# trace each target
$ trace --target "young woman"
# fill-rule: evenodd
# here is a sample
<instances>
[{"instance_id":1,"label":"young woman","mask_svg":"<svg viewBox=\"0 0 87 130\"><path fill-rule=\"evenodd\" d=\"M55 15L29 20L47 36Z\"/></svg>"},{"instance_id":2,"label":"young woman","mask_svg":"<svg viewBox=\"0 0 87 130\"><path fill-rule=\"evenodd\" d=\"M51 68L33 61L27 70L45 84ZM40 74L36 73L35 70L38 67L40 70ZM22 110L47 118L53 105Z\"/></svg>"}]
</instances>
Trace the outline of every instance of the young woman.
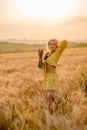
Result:
<instances>
[{"instance_id":1,"label":"young woman","mask_svg":"<svg viewBox=\"0 0 87 130\"><path fill-rule=\"evenodd\" d=\"M39 49L38 52L39 58L38 67L42 69L44 73L44 85L46 92L46 99L48 103L50 110L51 114L53 111L52 104L54 101L54 94L55 90L58 90L58 77L56 69L56 66L58 62L60 57L64 50L67 46L67 41L65 40L61 41L61 43L59 46L58 41L57 39L51 39L48 43L48 50L44 57L43 56L43 49Z\"/></svg>"}]
</instances>

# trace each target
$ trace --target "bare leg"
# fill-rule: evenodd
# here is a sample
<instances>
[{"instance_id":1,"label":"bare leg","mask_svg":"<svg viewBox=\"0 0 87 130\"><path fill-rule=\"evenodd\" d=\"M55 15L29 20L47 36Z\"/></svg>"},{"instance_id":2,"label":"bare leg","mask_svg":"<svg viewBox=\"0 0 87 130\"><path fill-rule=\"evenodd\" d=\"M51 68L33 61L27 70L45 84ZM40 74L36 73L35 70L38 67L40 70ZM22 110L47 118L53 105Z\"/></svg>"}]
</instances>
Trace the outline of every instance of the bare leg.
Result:
<instances>
[{"instance_id":1,"label":"bare leg","mask_svg":"<svg viewBox=\"0 0 87 130\"><path fill-rule=\"evenodd\" d=\"M53 106L54 108L53 103L55 103L54 100L54 90L46 90L46 100L48 104L51 115L52 114L54 110Z\"/></svg>"}]
</instances>

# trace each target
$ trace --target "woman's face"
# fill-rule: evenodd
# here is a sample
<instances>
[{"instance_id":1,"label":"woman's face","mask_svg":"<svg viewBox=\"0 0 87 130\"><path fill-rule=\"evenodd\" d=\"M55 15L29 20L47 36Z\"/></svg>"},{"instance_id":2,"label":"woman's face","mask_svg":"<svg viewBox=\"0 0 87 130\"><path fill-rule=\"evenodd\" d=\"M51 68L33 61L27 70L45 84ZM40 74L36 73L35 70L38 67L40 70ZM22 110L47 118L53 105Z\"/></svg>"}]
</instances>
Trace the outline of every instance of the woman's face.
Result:
<instances>
[{"instance_id":1,"label":"woman's face","mask_svg":"<svg viewBox=\"0 0 87 130\"><path fill-rule=\"evenodd\" d=\"M53 40L49 42L48 45L48 49L52 52L54 52L56 50L57 46L57 42L54 40Z\"/></svg>"}]
</instances>

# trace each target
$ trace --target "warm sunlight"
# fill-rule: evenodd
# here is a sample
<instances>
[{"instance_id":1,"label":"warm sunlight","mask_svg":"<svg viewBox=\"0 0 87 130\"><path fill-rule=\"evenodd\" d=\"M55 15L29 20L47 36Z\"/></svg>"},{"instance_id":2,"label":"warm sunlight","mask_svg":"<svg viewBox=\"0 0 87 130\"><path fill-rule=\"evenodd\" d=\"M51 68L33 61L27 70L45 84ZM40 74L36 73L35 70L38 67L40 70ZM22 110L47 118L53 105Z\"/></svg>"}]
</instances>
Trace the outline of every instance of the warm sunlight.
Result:
<instances>
[{"instance_id":1,"label":"warm sunlight","mask_svg":"<svg viewBox=\"0 0 87 130\"><path fill-rule=\"evenodd\" d=\"M77 15L78 14L78 10L79 6L78 0L35 0L37 1L33 0L15 0L14 3L15 4L11 3L13 4L9 6L13 7L12 6L14 7L10 9L13 9L11 10L10 10L12 14L10 15L13 15L14 14L17 19L19 17L24 18L31 18L36 19L40 18L45 19L58 19L70 17L74 15Z\"/></svg>"},{"instance_id":2,"label":"warm sunlight","mask_svg":"<svg viewBox=\"0 0 87 130\"><path fill-rule=\"evenodd\" d=\"M51 38L52 37L58 37L58 39L66 38L69 39L87 39L87 0L0 0L0 39L6 39L4 38L11 39L9 38L17 39L15 38L22 39L41 39L46 40Z\"/></svg>"}]
</instances>

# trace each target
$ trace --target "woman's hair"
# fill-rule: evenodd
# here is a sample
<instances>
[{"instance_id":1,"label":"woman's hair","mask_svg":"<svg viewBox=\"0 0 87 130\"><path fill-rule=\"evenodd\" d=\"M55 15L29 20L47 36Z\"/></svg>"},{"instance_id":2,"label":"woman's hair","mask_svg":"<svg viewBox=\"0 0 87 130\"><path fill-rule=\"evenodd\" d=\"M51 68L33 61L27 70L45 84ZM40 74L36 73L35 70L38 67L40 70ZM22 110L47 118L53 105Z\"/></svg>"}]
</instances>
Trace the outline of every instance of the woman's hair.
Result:
<instances>
[{"instance_id":1,"label":"woman's hair","mask_svg":"<svg viewBox=\"0 0 87 130\"><path fill-rule=\"evenodd\" d=\"M50 40L49 40L47 45L46 46L46 50L48 50L49 52L48 46L51 41L55 41L57 45L58 48L58 40L56 39L52 39Z\"/></svg>"},{"instance_id":2,"label":"woman's hair","mask_svg":"<svg viewBox=\"0 0 87 130\"><path fill-rule=\"evenodd\" d=\"M48 46L51 41L55 41L57 45L58 48L58 40L56 39L52 39L48 41Z\"/></svg>"},{"instance_id":3,"label":"woman's hair","mask_svg":"<svg viewBox=\"0 0 87 130\"><path fill-rule=\"evenodd\" d=\"M46 44L46 49L48 53L49 51L49 50L48 46L51 41L55 41L57 45L58 48L58 40L56 39L51 39L50 41L49 39L47 46Z\"/></svg>"}]
</instances>

